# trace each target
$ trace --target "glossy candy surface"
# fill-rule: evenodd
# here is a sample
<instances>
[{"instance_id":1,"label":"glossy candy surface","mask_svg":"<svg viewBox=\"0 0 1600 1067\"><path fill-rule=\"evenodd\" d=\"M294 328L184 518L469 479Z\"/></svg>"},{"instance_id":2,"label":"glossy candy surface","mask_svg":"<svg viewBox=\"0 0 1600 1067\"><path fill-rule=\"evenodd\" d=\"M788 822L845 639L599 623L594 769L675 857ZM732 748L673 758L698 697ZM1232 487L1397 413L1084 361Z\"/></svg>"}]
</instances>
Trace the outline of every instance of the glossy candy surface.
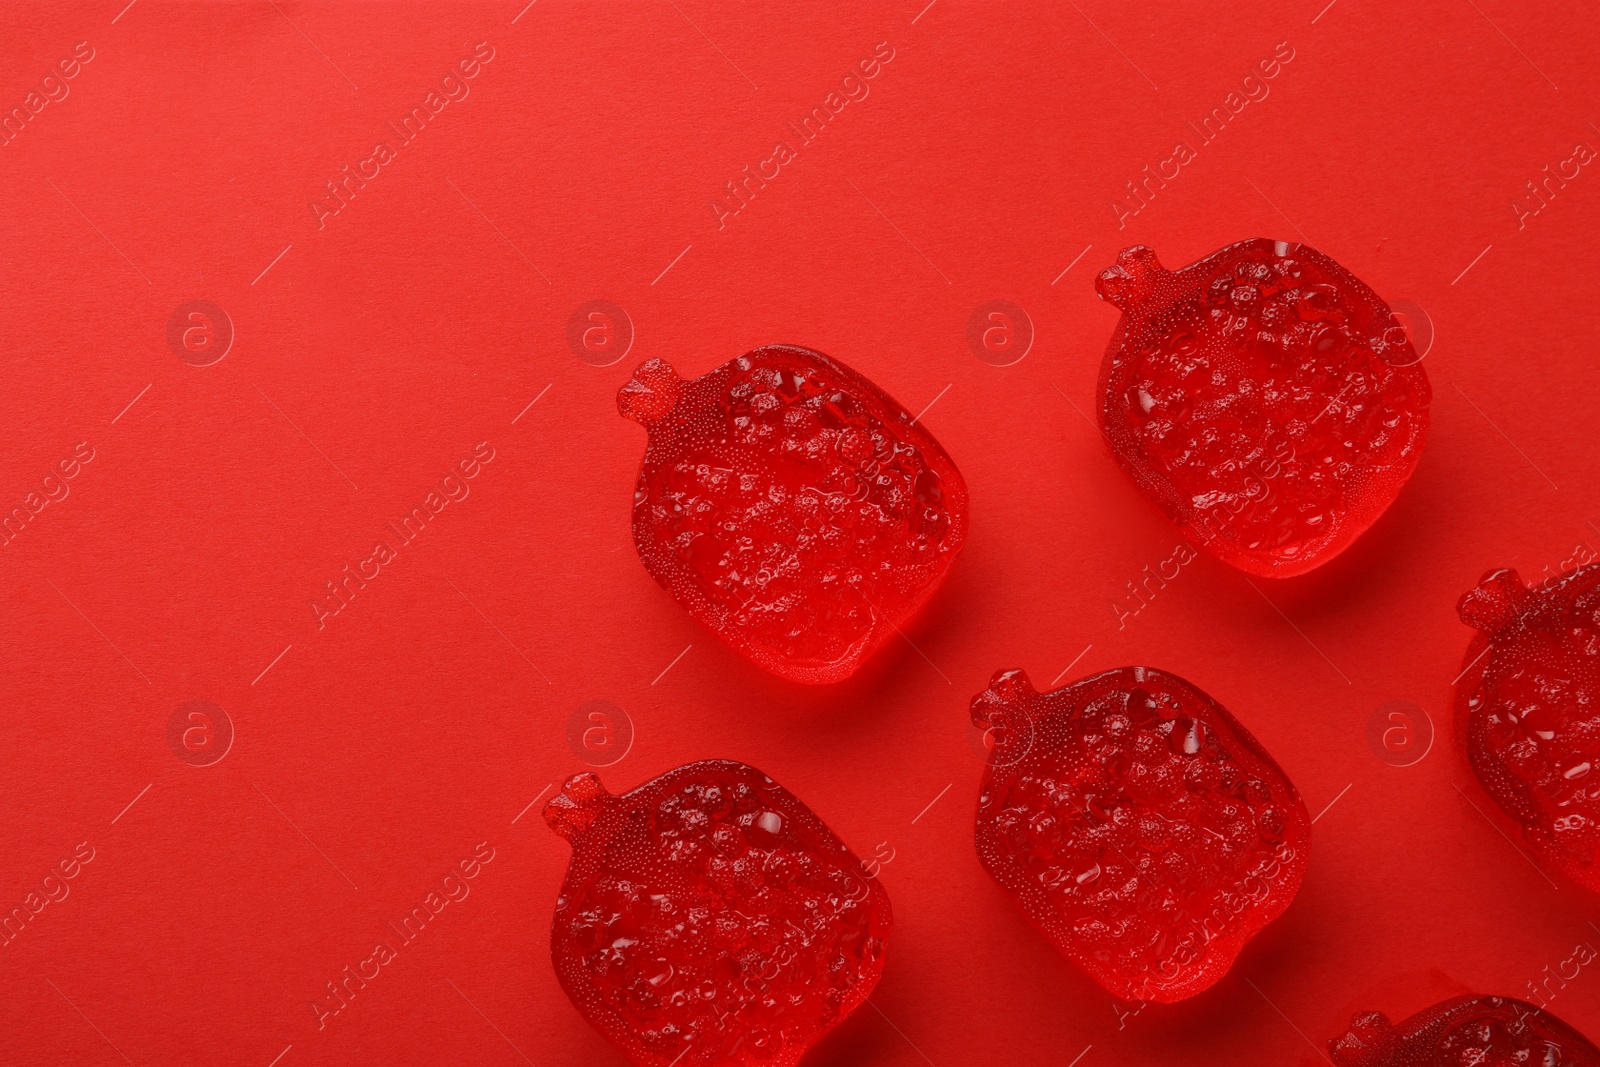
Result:
<instances>
[{"instance_id":1,"label":"glossy candy surface","mask_svg":"<svg viewBox=\"0 0 1600 1067\"><path fill-rule=\"evenodd\" d=\"M1354 1016L1347 1033L1327 1043L1335 1067L1600 1067L1600 1052L1590 1041L1556 1016L1516 999L1477 995L1454 998L1424 1010L1396 1025L1378 1011Z\"/></svg>"},{"instance_id":2,"label":"glossy candy surface","mask_svg":"<svg viewBox=\"0 0 1600 1067\"><path fill-rule=\"evenodd\" d=\"M820 353L793 346L768 346L751 352L688 382L659 358L645 362L618 394L619 411L646 426L649 438L635 497L633 528L636 547L648 571L681 605L731 647L774 674L805 683L841 681L904 626L941 584L967 533L967 494L963 480L944 450L905 410L864 377Z\"/></svg>"},{"instance_id":3,"label":"glossy candy surface","mask_svg":"<svg viewBox=\"0 0 1600 1067\"><path fill-rule=\"evenodd\" d=\"M798 799L755 768L732 761L700 761L668 772L621 796L609 795L592 772L573 776L543 810L546 821L572 845L572 859L557 902L551 937L552 960L560 985L583 1016L637 1067L790 1067L869 995L881 974L892 920L888 898L877 880L866 876L858 858Z\"/></svg>"},{"instance_id":4,"label":"glossy candy surface","mask_svg":"<svg viewBox=\"0 0 1600 1067\"><path fill-rule=\"evenodd\" d=\"M1428 427L1429 383L1401 323L1380 298L1339 264L1305 245L1261 240L1241 241L1176 272L1165 269L1148 247L1130 247L1096 280L1098 294L1124 312L1104 358L1098 387L1100 426L1120 466L1186 535L1215 556L1250 574L1283 578L1310 571L1348 548L1390 505L1417 465Z\"/></svg>"},{"instance_id":5,"label":"glossy candy surface","mask_svg":"<svg viewBox=\"0 0 1600 1067\"><path fill-rule=\"evenodd\" d=\"M1480 631L1468 649L1464 671L1457 685L1457 712L1465 731L1468 758L1476 777L1494 801L1521 828L1524 839L1543 862L1591 890L1600 891L1600 563L1528 588L1513 569L1492 570L1457 606L1462 620Z\"/></svg>"},{"instance_id":6,"label":"glossy candy surface","mask_svg":"<svg viewBox=\"0 0 1600 1067\"><path fill-rule=\"evenodd\" d=\"M1310 824L1299 794L1270 756L1222 706L1182 678L1153 668L1129 667L1105 672L1040 695L1021 671L1000 671L972 704L972 718L993 740L976 819L977 850L983 864L1055 946L1119 998L1171 1002L1198 994L1222 978L1245 943L1287 908L1304 878Z\"/></svg>"}]
</instances>

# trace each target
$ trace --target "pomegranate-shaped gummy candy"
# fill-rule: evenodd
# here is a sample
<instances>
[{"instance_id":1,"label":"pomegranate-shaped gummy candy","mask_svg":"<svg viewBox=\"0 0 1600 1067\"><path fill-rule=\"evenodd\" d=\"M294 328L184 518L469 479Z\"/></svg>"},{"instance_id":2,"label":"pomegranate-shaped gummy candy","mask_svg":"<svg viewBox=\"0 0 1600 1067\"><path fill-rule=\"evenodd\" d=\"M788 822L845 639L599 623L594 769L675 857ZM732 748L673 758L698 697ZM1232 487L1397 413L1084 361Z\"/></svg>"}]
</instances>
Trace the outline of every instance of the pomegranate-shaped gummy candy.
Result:
<instances>
[{"instance_id":1,"label":"pomegranate-shaped gummy candy","mask_svg":"<svg viewBox=\"0 0 1600 1067\"><path fill-rule=\"evenodd\" d=\"M1221 980L1246 942L1289 907L1304 877L1310 829L1305 806L1290 781L1258 742L1214 699L1174 674L1147 667L1124 667L1040 695L1021 670L1001 671L972 703L972 719L993 741L976 817L977 852L984 865L1053 944L1113 994L1124 999L1173 1002L1195 995Z\"/></svg>"},{"instance_id":2,"label":"pomegranate-shaped gummy candy","mask_svg":"<svg viewBox=\"0 0 1600 1067\"><path fill-rule=\"evenodd\" d=\"M1430 386L1404 329L1383 301L1342 266L1306 245L1257 239L1234 244L1176 272L1166 270L1148 247L1130 247L1097 280L1098 293L1124 313L1104 357L1098 388L1100 426L1120 466L1183 532L1212 555L1252 575L1286 578L1312 570L1346 549L1387 509L1416 467L1428 426Z\"/></svg>"},{"instance_id":3,"label":"pomegranate-shaped gummy candy","mask_svg":"<svg viewBox=\"0 0 1600 1067\"><path fill-rule=\"evenodd\" d=\"M1510 998L1476 995L1454 998L1426 1009L1396 1025L1379 1011L1354 1016L1347 1033L1327 1043L1335 1067L1600 1067L1600 1050L1563 1020L1530 1004Z\"/></svg>"},{"instance_id":4,"label":"pomegranate-shaped gummy candy","mask_svg":"<svg viewBox=\"0 0 1600 1067\"><path fill-rule=\"evenodd\" d=\"M1528 588L1510 568L1490 572L1458 604L1461 620L1481 631L1469 646L1464 670L1457 685L1457 715L1464 727L1469 763L1483 788L1510 819L1520 826L1524 839L1543 862L1589 889L1600 892L1600 563Z\"/></svg>"},{"instance_id":5,"label":"pomegranate-shaped gummy candy","mask_svg":"<svg viewBox=\"0 0 1600 1067\"><path fill-rule=\"evenodd\" d=\"M576 774L544 808L544 819L573 846L571 862L556 905L551 938L552 959L559 982L581 1014L637 1067L789 1067L869 996L882 972L892 915L886 893L851 851L801 801L758 770L734 761L702 761L674 769L621 796L609 795L593 773Z\"/></svg>"},{"instance_id":6,"label":"pomegranate-shaped gummy candy","mask_svg":"<svg viewBox=\"0 0 1600 1067\"><path fill-rule=\"evenodd\" d=\"M881 644L892 639L939 587L966 538L967 488L948 455L908 412L864 377L823 354L793 346L761 347L688 382L657 358L642 364L618 395L619 410L647 427L648 440L634 501L633 535L646 569L691 614L731 647L772 673L803 683L830 683L849 677Z\"/></svg>"}]
</instances>

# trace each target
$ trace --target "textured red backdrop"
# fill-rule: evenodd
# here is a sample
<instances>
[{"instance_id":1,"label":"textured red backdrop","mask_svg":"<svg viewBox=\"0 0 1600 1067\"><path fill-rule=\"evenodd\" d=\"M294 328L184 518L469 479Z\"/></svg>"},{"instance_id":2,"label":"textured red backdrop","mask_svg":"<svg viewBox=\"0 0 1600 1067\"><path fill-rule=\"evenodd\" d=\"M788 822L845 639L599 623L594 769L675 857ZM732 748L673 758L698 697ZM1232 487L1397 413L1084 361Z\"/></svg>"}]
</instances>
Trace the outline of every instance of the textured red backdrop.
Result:
<instances>
[{"instance_id":1,"label":"textured red backdrop","mask_svg":"<svg viewBox=\"0 0 1600 1067\"><path fill-rule=\"evenodd\" d=\"M546 933L567 850L528 805L593 763L614 790L702 756L751 761L797 792L882 873L898 918L883 984L813 1060L815 1064L1300 1063L1358 1007L1404 1013L1461 988L1519 994L1599 939L1594 898L1543 876L1498 829L1453 744L1449 689L1468 639L1452 605L1486 567L1511 563L1532 575L1596 553L1597 269L1597 24L1581 2L1306 0L1218 5L913 1L812 6L662 2L411 4L98 2L0 10L0 274L4 287L0 514L14 515L0 551L0 909L25 909L0 946L0 1061L33 1064L620 1064L555 986ZM1126 586L1170 558L1179 538L1116 469L1084 416L1114 316L1090 283L1123 245L1147 242L1173 267L1253 235L1309 241L1433 328L1434 429L1419 470L1388 515L1348 554L1304 580L1252 583L1203 556L1141 605ZM818 690L776 681L719 647L653 584L634 557L627 520L643 432L616 416L613 394L639 359L661 355L692 374L765 342L799 342L845 359L925 418L967 476L973 535L943 594L903 644L846 685ZM1221 984L1189 1003L1129 1013L1042 942L974 859L970 826L979 771L965 705L996 668L1024 666L1041 682L1130 663L1161 665L1209 689L1267 744L1319 815L1304 891ZM458 863L488 853L475 879L337 1015L311 1006ZM1586 968L1546 994L1555 1013L1600 1038L1600 973ZM410 544L386 529L433 494L446 504ZM1032 339L1014 309L968 341L973 310L1000 299L1029 316ZM340 607L326 592L347 566L380 569ZM839 111L808 143L787 125L830 105ZM568 320L595 299L609 318Z\"/></svg>"}]
</instances>

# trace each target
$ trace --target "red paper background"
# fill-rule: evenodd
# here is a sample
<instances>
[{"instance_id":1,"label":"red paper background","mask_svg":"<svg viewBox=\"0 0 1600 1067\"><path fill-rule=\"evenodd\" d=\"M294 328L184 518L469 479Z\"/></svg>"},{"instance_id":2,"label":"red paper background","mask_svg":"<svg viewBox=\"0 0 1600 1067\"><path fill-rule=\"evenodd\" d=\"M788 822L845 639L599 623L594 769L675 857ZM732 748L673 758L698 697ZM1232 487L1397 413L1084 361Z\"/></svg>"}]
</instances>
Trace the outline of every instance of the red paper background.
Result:
<instances>
[{"instance_id":1,"label":"red paper background","mask_svg":"<svg viewBox=\"0 0 1600 1067\"><path fill-rule=\"evenodd\" d=\"M1302 1063L1358 1007L1404 1014L1463 988L1517 994L1599 935L1592 896L1540 874L1497 829L1453 742L1449 689L1469 637L1452 606L1485 568L1509 563L1535 575L1595 546L1599 178L1585 168L1520 225L1513 203L1582 141L1596 149L1597 25L1583 3L1343 0L1219 5L973 2L789 5L676 2L416 4L104 2L0 9L0 106L15 107L83 40L95 57L2 148L0 514L19 505L81 440L95 457L1 552L0 909L16 907L80 841L95 855L0 953L0 1062L24 1064L620 1064L561 995L547 961L547 928L567 849L526 806L586 763L567 726L585 701L612 700L633 723L632 749L601 775L615 791L697 757L734 757L760 766L804 798L864 857L879 853L898 922L879 991L811 1060L812 1064ZM1172 268L1251 235L1306 240L1432 318L1433 432L1418 472L1389 514L1347 555L1300 581L1255 583L1202 556L1120 628L1111 604L1179 539L1111 463L1084 417L1114 314L1090 283L1123 245L1149 243ZM641 358L665 356L687 375L779 340L841 357L926 417L970 483L973 535L943 594L902 645L844 686L810 689L771 678L720 647L649 580L630 547L629 502L644 434L615 415L614 392ZM997 667L1024 666L1043 685L1073 662L1072 675L1146 662L1194 679L1249 724L1319 812L1309 876L1296 903L1206 995L1130 1016L1042 941L976 863L969 828L980 768L966 729L966 703ZM310 1003L483 840L496 851L470 889L320 1031ZM309 603L482 440L496 457L411 545L320 630ZM469 88L321 229L308 205L481 40L495 51ZM869 88L720 230L711 202L882 41L894 51ZM1282 43L1295 58L1122 229L1111 201ZM568 350L568 315L598 297L625 308L637 335L627 359L601 369ZM995 298L1023 306L1037 335L1024 360L996 368L968 348L968 315ZM195 298L221 305L237 334L220 363L191 367L166 342L168 316ZM167 720L190 699L224 708L237 737L220 763L191 767L168 746ZM1438 727L1435 747L1414 767L1389 766L1367 740L1375 708L1410 700ZM1585 968L1549 1001L1554 1012L1600 1038L1600 974Z\"/></svg>"}]
</instances>

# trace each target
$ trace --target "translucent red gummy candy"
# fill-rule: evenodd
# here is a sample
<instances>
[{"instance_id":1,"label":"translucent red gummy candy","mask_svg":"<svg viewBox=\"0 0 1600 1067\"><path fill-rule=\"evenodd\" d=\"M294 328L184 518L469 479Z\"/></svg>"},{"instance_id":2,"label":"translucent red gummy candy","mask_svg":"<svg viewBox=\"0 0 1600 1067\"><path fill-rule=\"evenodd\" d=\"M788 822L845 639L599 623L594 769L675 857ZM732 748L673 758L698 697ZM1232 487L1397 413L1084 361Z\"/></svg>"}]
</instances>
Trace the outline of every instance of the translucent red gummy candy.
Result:
<instances>
[{"instance_id":1,"label":"translucent red gummy candy","mask_svg":"<svg viewBox=\"0 0 1600 1067\"><path fill-rule=\"evenodd\" d=\"M1286 909L1303 882L1310 826L1305 807L1290 781L1262 747L1221 705L1184 679L1153 668L1129 667L1106 672L1040 695L1021 671L1001 671L972 704L973 721L994 739L979 801L975 832L980 860L1051 942L1111 992L1124 999L1172 1002L1197 994L1222 978L1245 943Z\"/></svg>"},{"instance_id":2,"label":"translucent red gummy candy","mask_svg":"<svg viewBox=\"0 0 1600 1067\"><path fill-rule=\"evenodd\" d=\"M1524 839L1543 862L1592 891L1600 891L1600 563L1528 588L1513 569L1492 570L1458 604L1462 620L1480 631L1468 649L1466 666L1457 688L1458 717L1464 728L1469 762L1483 788L1508 817L1520 826Z\"/></svg>"},{"instance_id":3,"label":"translucent red gummy candy","mask_svg":"<svg viewBox=\"0 0 1600 1067\"><path fill-rule=\"evenodd\" d=\"M1250 574L1283 578L1310 571L1348 548L1388 507L1416 467L1428 426L1429 384L1403 328L1385 303L1341 265L1306 245L1255 239L1234 244L1174 273L1163 267L1149 248L1130 247L1096 281L1100 295L1124 312L1103 361L1098 390L1100 426L1119 465L1185 534L1211 554Z\"/></svg>"},{"instance_id":4,"label":"translucent red gummy candy","mask_svg":"<svg viewBox=\"0 0 1600 1067\"><path fill-rule=\"evenodd\" d=\"M962 477L944 450L904 409L864 377L823 354L793 346L770 346L755 350L688 382L659 358L645 362L618 394L619 411L648 428L648 442L635 494L634 541L647 570L681 605L731 647L767 670L798 682L825 683L842 680L907 623L939 586L965 540L968 498Z\"/></svg>"},{"instance_id":5,"label":"translucent red gummy candy","mask_svg":"<svg viewBox=\"0 0 1600 1067\"><path fill-rule=\"evenodd\" d=\"M1386 304L1338 263L1302 244L1245 240L1173 273L1146 247L1129 248L1096 281L1099 294L1123 312L1100 373L1100 425L1118 463L1192 540L1233 567L1270 578L1303 574L1344 551L1387 509L1416 467L1427 431L1430 387L1404 329ZM746 658L787 679L818 684L845 679L920 609L942 582L965 539L967 492L954 463L906 411L860 374L809 349L770 345L687 382L661 360L646 361L618 394L619 410L649 431L634 507L634 540L647 570L695 617ZM1311 822L1296 790L1267 752L1219 703L1180 677L1131 666L1040 695L1021 671L1001 671L973 702L973 719L994 738L975 823L979 859L1052 943L1118 997L1172 1003L1220 981L1246 943L1289 907L1304 877ZM574 847L551 935L561 985L592 1024L640 1067L792 1065L869 994L881 973L890 919L887 897L850 851L797 799L746 765L710 760L680 768L615 798L589 773L570 779L544 816ZM1474 772L1545 860L1591 888L1600 889L1600 716L1600 673L1600 565L1529 591L1510 571L1493 572L1461 601L1461 618L1480 629L1463 676L1461 710ZM1338 1067L1477 1067L1531 1063L1600 1067L1600 1053L1558 1019L1514 1000L1465 996L1395 1025L1371 1012L1328 1046Z\"/></svg>"},{"instance_id":6,"label":"translucent red gummy candy","mask_svg":"<svg viewBox=\"0 0 1600 1067\"><path fill-rule=\"evenodd\" d=\"M590 1023L638 1067L794 1067L809 1047L846 1017L870 994L881 974L892 920L888 898L878 881L864 877L860 861L800 800L758 770L734 761L700 761L668 772L621 796L610 795L592 773L573 776L543 810L548 824L572 845L572 859L558 899L551 934L551 955L560 985Z\"/></svg>"},{"instance_id":7,"label":"translucent red gummy candy","mask_svg":"<svg viewBox=\"0 0 1600 1067\"><path fill-rule=\"evenodd\" d=\"M1554 1015L1516 999L1477 995L1459 997L1433 1006L1395 1025L1383 1013L1371 1012L1355 1016L1347 1033L1327 1043L1335 1067L1600 1067L1600 1051L1577 1031Z\"/></svg>"}]
</instances>

